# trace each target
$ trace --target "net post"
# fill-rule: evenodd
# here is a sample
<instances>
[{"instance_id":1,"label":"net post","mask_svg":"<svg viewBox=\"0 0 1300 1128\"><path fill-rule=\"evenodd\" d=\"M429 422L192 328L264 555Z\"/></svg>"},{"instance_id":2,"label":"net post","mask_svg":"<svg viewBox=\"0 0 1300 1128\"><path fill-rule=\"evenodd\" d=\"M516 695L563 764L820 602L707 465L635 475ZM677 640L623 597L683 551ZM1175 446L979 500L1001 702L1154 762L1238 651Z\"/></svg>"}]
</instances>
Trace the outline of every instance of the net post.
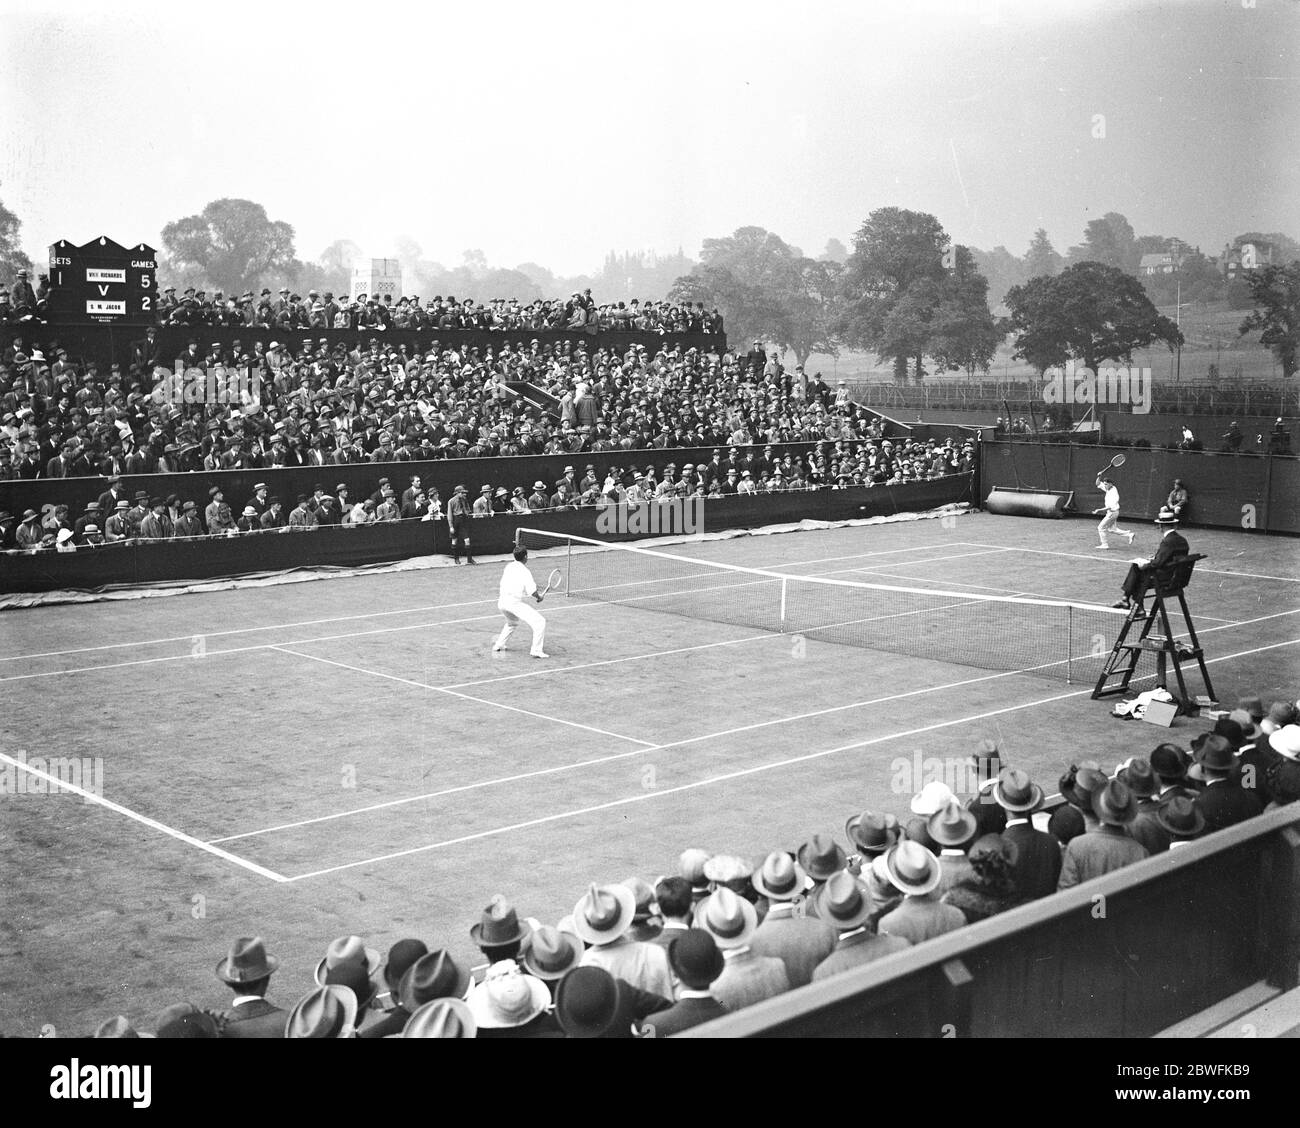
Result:
<instances>
[{"instance_id":1,"label":"net post","mask_svg":"<svg viewBox=\"0 0 1300 1128\"><path fill-rule=\"evenodd\" d=\"M780 622L782 634L785 630L787 614L787 589L788 581L784 576L781 581L780 596Z\"/></svg>"},{"instance_id":2,"label":"net post","mask_svg":"<svg viewBox=\"0 0 1300 1128\"><path fill-rule=\"evenodd\" d=\"M572 586L572 537L566 539L565 595L566 599L570 597Z\"/></svg>"},{"instance_id":3,"label":"net post","mask_svg":"<svg viewBox=\"0 0 1300 1128\"><path fill-rule=\"evenodd\" d=\"M1067 647L1066 670L1066 684L1072 684L1072 658L1074 645L1073 642L1073 604L1067 604Z\"/></svg>"}]
</instances>

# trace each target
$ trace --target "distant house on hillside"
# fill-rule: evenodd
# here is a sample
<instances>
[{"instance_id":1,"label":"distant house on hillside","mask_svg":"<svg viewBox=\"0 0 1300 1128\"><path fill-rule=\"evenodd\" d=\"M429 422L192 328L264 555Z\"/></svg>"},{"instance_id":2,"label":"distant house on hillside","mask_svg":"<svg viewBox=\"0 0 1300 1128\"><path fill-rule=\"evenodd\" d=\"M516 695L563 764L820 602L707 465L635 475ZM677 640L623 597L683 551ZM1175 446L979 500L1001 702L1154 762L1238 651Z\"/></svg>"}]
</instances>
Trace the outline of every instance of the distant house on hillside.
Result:
<instances>
[{"instance_id":1,"label":"distant house on hillside","mask_svg":"<svg viewBox=\"0 0 1300 1128\"><path fill-rule=\"evenodd\" d=\"M1219 265L1226 278L1231 281L1242 272L1269 265L1274 262L1275 248L1271 243L1261 241L1256 243L1244 243L1240 245L1227 244L1219 261Z\"/></svg>"}]
</instances>

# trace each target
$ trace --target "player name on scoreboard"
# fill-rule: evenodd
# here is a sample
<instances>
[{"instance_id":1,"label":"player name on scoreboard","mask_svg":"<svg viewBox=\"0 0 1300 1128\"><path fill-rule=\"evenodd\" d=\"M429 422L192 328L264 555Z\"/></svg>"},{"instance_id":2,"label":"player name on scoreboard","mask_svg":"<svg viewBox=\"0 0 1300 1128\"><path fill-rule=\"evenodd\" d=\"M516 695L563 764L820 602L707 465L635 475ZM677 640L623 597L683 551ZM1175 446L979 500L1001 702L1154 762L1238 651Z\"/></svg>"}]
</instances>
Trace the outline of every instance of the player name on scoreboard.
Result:
<instances>
[{"instance_id":1,"label":"player name on scoreboard","mask_svg":"<svg viewBox=\"0 0 1300 1128\"><path fill-rule=\"evenodd\" d=\"M104 235L80 246L61 240L49 248L50 294L47 307L51 321L68 323L91 322L149 325L155 323L157 308L156 272L156 251L144 243L127 249Z\"/></svg>"}]
</instances>

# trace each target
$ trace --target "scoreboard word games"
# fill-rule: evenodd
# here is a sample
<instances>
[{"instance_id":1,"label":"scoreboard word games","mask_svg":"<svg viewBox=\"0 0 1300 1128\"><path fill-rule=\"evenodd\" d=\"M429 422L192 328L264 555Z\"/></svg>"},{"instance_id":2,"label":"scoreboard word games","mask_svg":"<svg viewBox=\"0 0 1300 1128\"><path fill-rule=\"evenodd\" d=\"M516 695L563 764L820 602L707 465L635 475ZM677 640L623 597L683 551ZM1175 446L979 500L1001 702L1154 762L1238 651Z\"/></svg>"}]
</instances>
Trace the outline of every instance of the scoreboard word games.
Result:
<instances>
[{"instance_id":1,"label":"scoreboard word games","mask_svg":"<svg viewBox=\"0 0 1300 1128\"><path fill-rule=\"evenodd\" d=\"M157 314L156 268L157 258L155 250L144 243L128 249L103 235L79 247L62 239L49 248L50 294L46 305L49 319L66 323L87 322L131 325L155 323Z\"/></svg>"}]
</instances>

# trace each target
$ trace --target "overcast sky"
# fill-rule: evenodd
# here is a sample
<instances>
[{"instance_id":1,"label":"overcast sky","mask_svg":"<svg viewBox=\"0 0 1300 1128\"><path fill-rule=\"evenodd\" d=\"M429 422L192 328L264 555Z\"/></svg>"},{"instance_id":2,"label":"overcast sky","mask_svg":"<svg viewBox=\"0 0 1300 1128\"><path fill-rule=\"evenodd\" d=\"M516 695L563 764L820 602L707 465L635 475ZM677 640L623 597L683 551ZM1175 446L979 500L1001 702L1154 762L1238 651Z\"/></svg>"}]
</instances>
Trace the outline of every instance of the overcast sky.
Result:
<instances>
[{"instance_id":1,"label":"overcast sky","mask_svg":"<svg viewBox=\"0 0 1300 1128\"><path fill-rule=\"evenodd\" d=\"M0 3L0 199L22 219L24 247L38 261L56 238L158 243L162 225L222 196L249 197L295 227L299 257L314 258L332 239L350 237L376 258L392 253L398 235L415 237L429 257L455 267L466 248L481 248L494 266L536 261L564 275L597 270L607 249L699 250L704 238L759 224L816 256L832 235L846 242L872 209L891 204L934 213L957 242L1023 253L1036 226L1045 226L1059 251L1080 240L1086 220L1112 210L1127 215L1138 233L1176 234L1215 254L1230 236L1250 229L1300 234L1300 4L1293 0L1216 0L1125 3L1120 0L859 0L855 3L676 2L441 3L134 2Z\"/></svg>"}]
</instances>

